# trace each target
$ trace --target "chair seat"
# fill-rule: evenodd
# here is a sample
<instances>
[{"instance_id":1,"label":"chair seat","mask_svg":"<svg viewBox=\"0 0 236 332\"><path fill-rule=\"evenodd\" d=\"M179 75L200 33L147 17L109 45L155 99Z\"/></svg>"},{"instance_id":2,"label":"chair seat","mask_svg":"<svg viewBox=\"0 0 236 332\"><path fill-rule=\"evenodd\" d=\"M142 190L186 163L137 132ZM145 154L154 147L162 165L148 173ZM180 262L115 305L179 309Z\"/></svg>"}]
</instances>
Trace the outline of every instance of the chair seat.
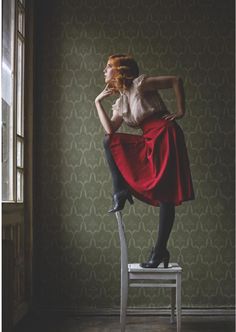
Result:
<instances>
[{"instance_id":1,"label":"chair seat","mask_svg":"<svg viewBox=\"0 0 236 332\"><path fill-rule=\"evenodd\" d=\"M133 272L152 273L173 273L181 272L182 270L182 268L176 263L169 263L169 264L168 268L164 268L164 266L162 262L157 268L142 268L140 265L140 263L130 263L132 264L128 264L128 272Z\"/></svg>"}]
</instances>

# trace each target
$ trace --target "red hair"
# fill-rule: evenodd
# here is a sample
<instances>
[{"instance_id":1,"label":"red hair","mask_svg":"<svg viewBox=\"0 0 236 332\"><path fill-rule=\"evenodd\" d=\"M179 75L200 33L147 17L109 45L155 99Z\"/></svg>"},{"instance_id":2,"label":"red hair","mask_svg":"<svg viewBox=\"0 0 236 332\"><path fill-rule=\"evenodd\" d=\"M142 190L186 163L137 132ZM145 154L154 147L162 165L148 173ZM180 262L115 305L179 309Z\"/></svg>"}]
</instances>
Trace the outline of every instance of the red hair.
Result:
<instances>
[{"instance_id":1,"label":"red hair","mask_svg":"<svg viewBox=\"0 0 236 332\"><path fill-rule=\"evenodd\" d=\"M132 56L124 54L117 54L109 56L108 61L112 66L115 71L112 82L108 85L112 85L116 90L122 90L127 89L131 86L134 79L139 76L139 69L137 63Z\"/></svg>"}]
</instances>

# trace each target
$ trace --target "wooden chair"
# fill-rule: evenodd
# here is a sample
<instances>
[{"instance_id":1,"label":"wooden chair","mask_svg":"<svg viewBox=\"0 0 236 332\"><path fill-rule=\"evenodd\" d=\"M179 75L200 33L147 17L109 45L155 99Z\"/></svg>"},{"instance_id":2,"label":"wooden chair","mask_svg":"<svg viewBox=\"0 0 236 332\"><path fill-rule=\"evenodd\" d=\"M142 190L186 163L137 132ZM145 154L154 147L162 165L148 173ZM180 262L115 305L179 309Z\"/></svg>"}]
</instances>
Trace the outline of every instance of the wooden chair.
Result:
<instances>
[{"instance_id":1,"label":"wooden chair","mask_svg":"<svg viewBox=\"0 0 236 332\"><path fill-rule=\"evenodd\" d=\"M157 268L153 269L144 269L137 263L128 264L128 253L123 221L121 211L115 213L118 225L121 254L121 287L120 292L121 296L120 303L120 320L121 332L125 332L127 303L128 297L128 287L149 287L158 288L160 287L171 288L171 323L174 323L175 309L175 303L176 305L177 332L181 332L181 278L182 268L176 263L169 263L169 268L164 268L162 264Z\"/></svg>"}]
</instances>

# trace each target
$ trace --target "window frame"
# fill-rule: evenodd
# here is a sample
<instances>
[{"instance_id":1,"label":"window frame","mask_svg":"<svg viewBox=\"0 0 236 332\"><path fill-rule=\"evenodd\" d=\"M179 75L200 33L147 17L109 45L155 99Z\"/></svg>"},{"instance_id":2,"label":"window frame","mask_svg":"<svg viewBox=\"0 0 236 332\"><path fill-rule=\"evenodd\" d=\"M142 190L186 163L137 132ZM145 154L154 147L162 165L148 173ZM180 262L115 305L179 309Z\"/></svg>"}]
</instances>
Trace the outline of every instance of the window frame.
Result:
<instances>
[{"instance_id":1,"label":"window frame","mask_svg":"<svg viewBox=\"0 0 236 332\"><path fill-rule=\"evenodd\" d=\"M24 204L24 191L25 163L24 156L25 142L24 123L25 103L24 99L25 89L25 80L24 82L25 74L25 14L25 1L14 0L14 17L13 56L13 100L12 104L13 128L13 133L12 137L13 141L12 151L9 151L9 158L12 158L12 162L13 172L10 172L12 175L12 200L3 200L4 194L2 191L2 204L6 205L9 204L18 204L16 205ZM18 166L17 162L18 156L18 142L21 142L21 147L22 151L21 155L22 165ZM19 55L19 46L18 41L20 40L22 44L20 68L19 67L18 57ZM19 26L19 18L21 12L22 18L22 31L20 31ZM18 174L22 174L22 178L20 186L18 184ZM18 123L19 113L20 115L20 133L18 130ZM20 85L20 110L18 110L19 102L19 87ZM18 76L19 72L19 68L21 76L19 85ZM21 197L19 197L19 192L21 193Z\"/></svg>"}]
</instances>

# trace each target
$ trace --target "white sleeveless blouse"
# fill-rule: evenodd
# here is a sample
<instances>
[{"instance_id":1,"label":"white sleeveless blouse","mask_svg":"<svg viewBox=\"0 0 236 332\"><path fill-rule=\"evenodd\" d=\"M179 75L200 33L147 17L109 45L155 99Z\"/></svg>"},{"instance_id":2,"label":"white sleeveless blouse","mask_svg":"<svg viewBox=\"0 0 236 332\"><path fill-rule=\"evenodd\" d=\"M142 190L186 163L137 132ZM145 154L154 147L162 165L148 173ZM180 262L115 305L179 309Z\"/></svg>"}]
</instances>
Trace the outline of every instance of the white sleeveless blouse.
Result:
<instances>
[{"instance_id":1,"label":"white sleeveless blouse","mask_svg":"<svg viewBox=\"0 0 236 332\"><path fill-rule=\"evenodd\" d=\"M146 118L154 113L164 114L169 113L161 97L157 91L142 91L142 86L143 80L148 76L143 74L133 80L133 83L129 90L124 92L120 96L112 106L113 114L114 115L118 113L129 126L134 127L138 127L141 122Z\"/></svg>"}]
</instances>

